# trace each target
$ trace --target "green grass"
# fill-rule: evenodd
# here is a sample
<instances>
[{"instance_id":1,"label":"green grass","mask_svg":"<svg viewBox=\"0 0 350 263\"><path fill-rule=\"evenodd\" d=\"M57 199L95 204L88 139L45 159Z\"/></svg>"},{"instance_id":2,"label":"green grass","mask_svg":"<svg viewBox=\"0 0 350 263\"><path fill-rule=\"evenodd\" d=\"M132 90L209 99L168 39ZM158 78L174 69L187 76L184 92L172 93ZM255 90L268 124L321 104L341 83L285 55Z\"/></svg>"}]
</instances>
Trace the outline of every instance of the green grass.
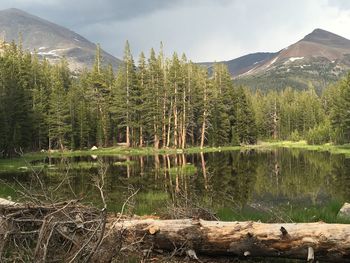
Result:
<instances>
[{"instance_id":1,"label":"green grass","mask_svg":"<svg viewBox=\"0 0 350 263\"><path fill-rule=\"evenodd\" d=\"M259 221L267 223L282 222L294 222L298 223L305 222L316 222L321 221L327 223L341 223L350 224L350 219L343 218L339 218L337 215L343 203L334 200L330 202L323 205L314 205L306 207L298 206L293 207L292 205L288 206L283 206L272 209L268 211L264 211L252 209L245 209L238 211L231 208L225 207L220 208L217 212L217 216L224 221L245 221L249 220L254 221Z\"/></svg>"},{"instance_id":2,"label":"green grass","mask_svg":"<svg viewBox=\"0 0 350 263\"><path fill-rule=\"evenodd\" d=\"M159 192L152 191L148 192L145 192L141 193L136 196L136 202L135 213L139 215L150 215L157 212L161 212L162 211L158 209L161 209L165 207L166 202L169 198L168 194L164 192Z\"/></svg>"},{"instance_id":3,"label":"green grass","mask_svg":"<svg viewBox=\"0 0 350 263\"><path fill-rule=\"evenodd\" d=\"M0 159L0 174L3 173L13 173L28 172L32 170L32 169L36 170L45 168L45 164L41 163L36 164L31 166L30 162L44 158L46 158L44 156L40 156L36 154L28 154L30 155L26 155L23 157L8 159Z\"/></svg>"},{"instance_id":4,"label":"green grass","mask_svg":"<svg viewBox=\"0 0 350 263\"><path fill-rule=\"evenodd\" d=\"M49 156L54 157L63 157L86 156L92 155L101 156L142 156L160 154L160 155L169 154L187 154L204 152L215 152L228 151L239 150L243 147L237 146L213 147L205 147L201 149L200 147L193 147L182 149L166 148L156 149L152 147L133 148L123 147L117 147L100 148L96 150L80 150L70 151L68 150L63 152L59 151L51 153L31 153L25 154L25 157L30 157L36 159L45 157Z\"/></svg>"},{"instance_id":5,"label":"green grass","mask_svg":"<svg viewBox=\"0 0 350 263\"><path fill-rule=\"evenodd\" d=\"M26 153L22 157L7 159L0 159L0 173L26 172L32 168L43 168L43 165L39 165L31 166L28 164L32 161L44 159L47 157L55 157L53 158L66 157L91 156L91 155L102 156L142 156L153 155L160 154L158 155L173 154L188 154L204 152L214 152L241 150L241 146L210 147L205 147L202 149L199 147L194 147L183 149L185 150L169 148L165 149L156 149L152 147L135 148L119 147L115 147L101 148L93 151L91 150L87 150L65 151L61 152L59 151L51 153L46 152L44 153L38 152ZM83 165L78 163L76 168L88 169L93 167L92 163ZM119 165L132 165L132 163L123 162ZM28 169L22 168L20 167L27 167ZM114 165L118 166L119 162Z\"/></svg>"},{"instance_id":6,"label":"green grass","mask_svg":"<svg viewBox=\"0 0 350 263\"><path fill-rule=\"evenodd\" d=\"M9 186L5 184L1 184L0 187L0 197L2 198L9 199L13 199L15 200L17 196L17 194L15 190Z\"/></svg>"},{"instance_id":7,"label":"green grass","mask_svg":"<svg viewBox=\"0 0 350 263\"><path fill-rule=\"evenodd\" d=\"M191 164L187 164L183 166L180 166L182 165L176 167L172 167L169 169L167 169L169 173L171 176L175 176L179 174L180 173L184 175L193 175L197 173L197 167L195 165Z\"/></svg>"},{"instance_id":8,"label":"green grass","mask_svg":"<svg viewBox=\"0 0 350 263\"><path fill-rule=\"evenodd\" d=\"M63 157L86 156L92 155L101 156L142 156L160 154L160 155L169 154L185 154L214 152L231 151L255 149L266 150L277 148L296 148L317 151L327 151L334 154L344 154L350 157L350 144L342 145L334 145L330 144L318 145L310 145L303 141L296 142L288 141L274 141L270 142L261 142L255 145L232 146L214 147L206 147L202 148L198 147L191 147L183 149L166 148L156 149L152 147L132 148L118 146L116 147L100 148L96 150L84 150L68 151L48 153L31 153L25 154L25 158L38 159L49 156L54 157Z\"/></svg>"},{"instance_id":9,"label":"green grass","mask_svg":"<svg viewBox=\"0 0 350 263\"><path fill-rule=\"evenodd\" d=\"M69 163L69 168L73 169L84 170L88 170L92 168L97 168L101 165L97 162L87 162L84 161L80 162L75 162ZM65 168L65 165L63 164L61 168Z\"/></svg>"},{"instance_id":10,"label":"green grass","mask_svg":"<svg viewBox=\"0 0 350 263\"><path fill-rule=\"evenodd\" d=\"M166 192L152 191L146 192L140 192L131 200L132 206L127 205L124 207L126 214L131 209L132 214L143 215L149 215L160 212L166 207L166 203L169 198L168 194ZM123 205L126 198L121 193L117 193L110 194L110 200L108 200L108 207L109 211L121 211ZM135 202L133 205L133 201Z\"/></svg>"},{"instance_id":11,"label":"green grass","mask_svg":"<svg viewBox=\"0 0 350 263\"><path fill-rule=\"evenodd\" d=\"M264 149L268 150L274 148L293 148L309 150L311 151L328 152L332 154L343 154L347 157L350 157L350 144L340 145L335 145L327 143L328 144L318 145L310 145L305 141L294 142L290 141L277 141L275 142L262 142L256 145L247 146L247 148L264 150Z\"/></svg>"},{"instance_id":12,"label":"green grass","mask_svg":"<svg viewBox=\"0 0 350 263\"><path fill-rule=\"evenodd\" d=\"M35 152L26 154L22 157L9 159L0 159L0 173L25 172L33 168L36 169L42 169L45 164L40 164L32 166L28 165L31 161L43 159L49 156L52 157L63 157L86 156L94 155L99 156L143 156L159 154L159 155L170 154L192 154L199 153L231 151L256 149L257 150L270 150L276 148L294 148L324 152L329 152L332 154L344 154L345 156L350 158L350 144L344 145L334 145L330 144L318 145L309 145L304 141L295 142L289 141L278 141L274 142L262 142L256 145L236 146L214 147L205 147L202 149L199 147L191 147L183 150L170 148L166 149L155 149L151 147L136 148L118 147L101 148L93 151L91 150L86 150L68 151L49 153L41 153ZM88 169L92 167L91 163L84 165L77 163L78 168ZM128 165L132 163L117 163L114 165Z\"/></svg>"},{"instance_id":13,"label":"green grass","mask_svg":"<svg viewBox=\"0 0 350 263\"><path fill-rule=\"evenodd\" d=\"M337 203L335 200L323 206L317 206L289 208L289 211L284 212L291 218L293 222L313 222L322 221L328 223L345 223L350 224L350 219L341 218L337 217L338 212L342 206L341 203Z\"/></svg>"},{"instance_id":14,"label":"green grass","mask_svg":"<svg viewBox=\"0 0 350 263\"><path fill-rule=\"evenodd\" d=\"M35 152L26 154L22 157L9 159L0 159L0 173L7 172L9 173L14 172L25 172L28 170L20 167L26 167L29 169L28 163L35 160L43 159L49 156L52 157L63 157L86 156L96 155L97 156L138 156L174 154L193 154L203 152L203 153L216 152L246 150L254 149L259 150L270 150L276 148L294 148L324 152L329 152L332 154L344 154L345 156L350 158L350 144L344 145L334 145L330 144L318 145L309 145L304 141L295 142L289 141L278 141L274 142L261 142L255 145L235 146L213 147L205 147L201 149L200 147L192 147L184 149L175 149L171 148L163 149L157 149L150 147L137 148L117 147L101 148L93 151L91 150L86 150L68 151L49 153L41 153ZM91 164L87 165L77 165L81 168L92 168ZM31 168L39 169L43 168L43 165L37 165ZM125 165L132 164L123 162L120 165ZM119 165L117 162L115 165Z\"/></svg>"}]
</instances>

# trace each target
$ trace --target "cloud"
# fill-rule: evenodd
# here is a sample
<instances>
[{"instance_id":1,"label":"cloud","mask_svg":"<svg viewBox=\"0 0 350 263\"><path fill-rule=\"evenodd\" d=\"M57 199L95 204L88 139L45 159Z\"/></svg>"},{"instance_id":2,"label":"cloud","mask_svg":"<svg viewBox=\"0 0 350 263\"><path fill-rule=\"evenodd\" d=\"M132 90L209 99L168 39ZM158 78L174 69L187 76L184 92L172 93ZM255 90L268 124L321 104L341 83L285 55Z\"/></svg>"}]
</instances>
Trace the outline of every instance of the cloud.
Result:
<instances>
[{"instance_id":1,"label":"cloud","mask_svg":"<svg viewBox=\"0 0 350 263\"><path fill-rule=\"evenodd\" d=\"M143 1L135 0L105 0L101 1L91 0L17 0L12 1L3 0L0 5L11 7L16 6L38 14L43 15L50 19L59 19L61 20L66 19L71 23L75 24L84 23L90 23L114 21L118 21L132 18L150 13L165 8L172 8L185 0L174 0L170 1L158 0L147 0Z\"/></svg>"},{"instance_id":2,"label":"cloud","mask_svg":"<svg viewBox=\"0 0 350 263\"><path fill-rule=\"evenodd\" d=\"M328 4L331 6L338 7L336 8L343 9L350 9L350 1L346 0L328 0Z\"/></svg>"},{"instance_id":3,"label":"cloud","mask_svg":"<svg viewBox=\"0 0 350 263\"><path fill-rule=\"evenodd\" d=\"M148 52L151 47L159 47L160 40L164 42L167 54L171 55L174 50L180 53L185 52L189 58L195 61L213 61L228 60L249 53L263 51L277 51L297 41L316 28L322 28L349 38L350 34L348 28L350 21L350 1L332 0L291 0L287 1L273 0L247 0L243 1L237 0L141 0L74 0L1 0L0 8L17 7L69 28L73 30L94 42L99 42L107 51L121 58L125 41L129 39L135 57L142 51Z\"/></svg>"},{"instance_id":4,"label":"cloud","mask_svg":"<svg viewBox=\"0 0 350 263\"><path fill-rule=\"evenodd\" d=\"M331 5L325 0L305 0L284 1L282 6L279 0L256 1L252 0L240 1L233 0L231 1L223 1L219 4L208 1L194 1L189 4L182 3L131 19L120 21L112 21L81 27L84 34L90 36L98 34L107 50L113 50L118 56L122 56L123 46L126 39L130 41L135 54L148 50L152 47L157 47L160 41L164 42L169 55L174 51L184 52L195 61L213 61L228 60L249 53L264 51L275 52L299 40L316 28L323 28L345 36L349 34L346 26L350 17L347 12ZM113 41L106 41L113 35Z\"/></svg>"}]
</instances>

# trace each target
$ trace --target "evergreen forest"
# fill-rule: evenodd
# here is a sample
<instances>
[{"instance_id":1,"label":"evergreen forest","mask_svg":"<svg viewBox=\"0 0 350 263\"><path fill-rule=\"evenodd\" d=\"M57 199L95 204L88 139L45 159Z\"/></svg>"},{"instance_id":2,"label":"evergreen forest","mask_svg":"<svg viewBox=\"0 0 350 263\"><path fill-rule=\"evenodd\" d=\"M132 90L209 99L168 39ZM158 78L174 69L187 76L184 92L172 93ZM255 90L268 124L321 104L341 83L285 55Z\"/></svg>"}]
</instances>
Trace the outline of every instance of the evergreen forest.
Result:
<instances>
[{"instance_id":1,"label":"evergreen forest","mask_svg":"<svg viewBox=\"0 0 350 263\"><path fill-rule=\"evenodd\" d=\"M81 149L88 149L93 146L106 147L121 145L132 147L176 148L255 144L259 140L306 140L310 144L322 144L326 143L343 144L350 142L350 75L325 89L320 95L311 84L306 90L298 91L288 86L281 90L270 90L264 92L236 85L227 68L221 64L216 64L209 75L208 70L191 62L185 56L174 53L171 58L165 57L162 44L157 54L153 48L147 55L142 53L134 60L128 41L125 48L122 66L116 71L110 66L103 66L99 46L97 46L94 67L78 74L70 72L67 61L63 59L59 64L53 65L24 50L14 43L2 45L0 60L0 157L11 157L20 152L54 149L62 150Z\"/></svg>"}]
</instances>

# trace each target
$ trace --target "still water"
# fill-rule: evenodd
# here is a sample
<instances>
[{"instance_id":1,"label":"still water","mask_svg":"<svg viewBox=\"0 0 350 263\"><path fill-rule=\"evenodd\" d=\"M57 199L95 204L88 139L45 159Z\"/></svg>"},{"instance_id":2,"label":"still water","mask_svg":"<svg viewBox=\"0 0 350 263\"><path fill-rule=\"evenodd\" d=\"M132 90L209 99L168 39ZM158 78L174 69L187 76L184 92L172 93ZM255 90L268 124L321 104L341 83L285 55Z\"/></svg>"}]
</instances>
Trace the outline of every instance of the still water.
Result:
<instances>
[{"instance_id":1,"label":"still water","mask_svg":"<svg viewBox=\"0 0 350 263\"><path fill-rule=\"evenodd\" d=\"M46 198L54 200L81 198L85 202L101 205L100 194L95 184L104 182L104 190L109 211L120 211L125 203L123 213L157 215L165 217L181 217L185 216L214 217L223 220L261 220L267 222L283 221L288 222L322 220L328 222L336 221L336 214L343 203L350 200L350 160L341 155L337 155L296 149L279 149L260 151L241 151L190 154L147 156L86 156L67 158L47 158L30 163L36 172L22 172L0 175L5 183L0 187L0 195L18 197L13 189L33 194L33 198Z\"/></svg>"}]
</instances>

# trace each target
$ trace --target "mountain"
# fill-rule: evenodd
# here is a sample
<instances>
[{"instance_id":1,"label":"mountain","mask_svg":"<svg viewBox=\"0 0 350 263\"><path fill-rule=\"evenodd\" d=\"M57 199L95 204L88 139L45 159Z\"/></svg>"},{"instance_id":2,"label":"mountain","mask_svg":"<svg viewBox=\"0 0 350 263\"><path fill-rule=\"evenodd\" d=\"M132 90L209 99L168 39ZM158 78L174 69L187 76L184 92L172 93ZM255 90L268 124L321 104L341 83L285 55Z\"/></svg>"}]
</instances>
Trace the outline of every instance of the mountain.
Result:
<instances>
[{"instance_id":1,"label":"mountain","mask_svg":"<svg viewBox=\"0 0 350 263\"><path fill-rule=\"evenodd\" d=\"M7 42L13 41L17 42L20 35L22 39L23 48L34 52L35 49L39 56L47 58L49 61L54 63L58 61L64 56L67 60L71 70L80 70L86 67L90 68L93 65L96 51L96 45L78 34L68 29L18 9L12 8L0 11L0 37ZM115 69L120 65L121 61L108 53L102 50L101 54L103 63L106 64L112 64Z\"/></svg>"},{"instance_id":2,"label":"mountain","mask_svg":"<svg viewBox=\"0 0 350 263\"><path fill-rule=\"evenodd\" d=\"M277 54L275 53L259 52L261 53L257 53L249 54L232 60L217 62L226 64L232 76L235 77L245 73L272 58ZM200 64L206 67L211 71L213 64L212 62L204 62Z\"/></svg>"},{"instance_id":3,"label":"mountain","mask_svg":"<svg viewBox=\"0 0 350 263\"><path fill-rule=\"evenodd\" d=\"M253 74L270 70L276 67L290 69L289 63L292 67L299 63L292 63L297 61L302 62L303 66L298 66L302 68L310 66L309 63L311 63L315 60L324 60L334 64L344 63L350 66L348 55L350 55L350 40L344 38L330 32L320 29L316 29L301 40L294 44L280 51L269 60L264 63L257 66L252 70L248 71L242 74Z\"/></svg>"},{"instance_id":4,"label":"mountain","mask_svg":"<svg viewBox=\"0 0 350 263\"><path fill-rule=\"evenodd\" d=\"M331 83L336 81L347 72L350 70L350 40L330 32L320 29L316 29L299 41L275 53L256 53L248 55L233 60L221 62L227 65L233 77L238 84L246 85L254 89L259 89L264 90L272 88L277 89L282 89L288 86L298 89L305 89L311 84L319 91ZM207 63L203 65L210 68L213 63Z\"/></svg>"}]
</instances>

